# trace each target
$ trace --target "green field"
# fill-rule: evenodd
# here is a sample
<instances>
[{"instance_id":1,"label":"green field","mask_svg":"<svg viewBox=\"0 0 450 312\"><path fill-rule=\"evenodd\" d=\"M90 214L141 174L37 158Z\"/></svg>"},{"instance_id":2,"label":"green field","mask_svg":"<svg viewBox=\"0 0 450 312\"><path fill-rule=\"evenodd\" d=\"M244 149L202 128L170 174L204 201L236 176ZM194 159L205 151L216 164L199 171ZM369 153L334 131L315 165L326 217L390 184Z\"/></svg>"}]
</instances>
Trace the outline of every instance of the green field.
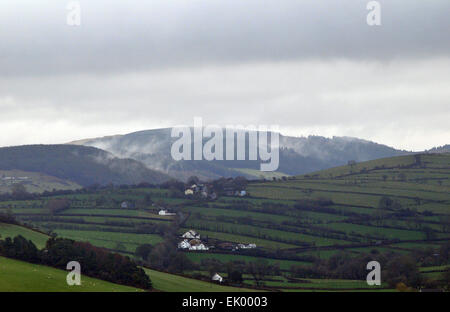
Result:
<instances>
[{"instance_id":1,"label":"green field","mask_svg":"<svg viewBox=\"0 0 450 312\"><path fill-rule=\"evenodd\" d=\"M49 237L49 236L29 229L21 226L10 224L0 223L0 239L4 239L8 237L13 238L16 236L20 235L31 241L40 249L44 247Z\"/></svg>"},{"instance_id":2,"label":"green field","mask_svg":"<svg viewBox=\"0 0 450 312\"><path fill-rule=\"evenodd\" d=\"M67 285L66 278L68 272L61 270L41 265L33 264L8 258L0 257L0 291L3 292L89 292L134 292L143 290L116 284L84 276L81 277L81 286L71 286Z\"/></svg>"},{"instance_id":3,"label":"green field","mask_svg":"<svg viewBox=\"0 0 450 312\"><path fill-rule=\"evenodd\" d=\"M247 292L253 290L242 288L230 287L193 279L180 276L172 274L169 274L153 270L148 269L144 269L152 281L154 288L161 291L170 292Z\"/></svg>"},{"instance_id":4,"label":"green field","mask_svg":"<svg viewBox=\"0 0 450 312\"><path fill-rule=\"evenodd\" d=\"M123 245L126 248L121 250L122 251L130 252L134 253L136 247L142 244L150 244L154 245L162 241L162 237L157 235L151 234L140 234L128 233L108 232L86 231L72 230L57 230L56 232L59 236L71 239L78 241L86 241L91 243L94 245L111 249L116 249L116 245L119 244Z\"/></svg>"},{"instance_id":5,"label":"green field","mask_svg":"<svg viewBox=\"0 0 450 312\"><path fill-rule=\"evenodd\" d=\"M406 255L428 248L438 250L440 246L450 241L450 232L447 224L450 219L450 154L422 154L381 159L334 168L305 175L290 177L277 176L274 181L250 181L246 188L249 196L239 197L222 195L216 200L202 200L172 195L168 189L139 187L104 189L93 192L38 198L34 200L10 201L0 202L0 212L12 211L18 220L71 239L90 242L95 245L132 256L140 244L155 245L163 241L164 231L158 229L170 224L174 217L162 217L157 214L161 206L179 213L180 223L176 229L180 235L190 229L196 230L211 250L207 252L186 251L188 258L198 265L206 260L216 261L223 267L229 262L235 261L243 263L265 260L270 264L280 263L280 279L266 281L266 285L284 290L312 288L317 290L364 289L364 281L331 280L296 282L284 278L293 272L292 265L309 266L318 261L330 258L344 251L353 257L377 251L391 256ZM53 197L69 199L70 208L56 214L51 214L46 205ZM162 290L179 290L184 288L159 272L153 272ZM244 250L219 250L230 243L256 244L257 248L253 253ZM22 235L32 239L41 249L47 237L27 229ZM1 237L20 235L20 228L0 226ZM124 200L136 203L132 208L122 209L121 204ZM194 287L220 287L209 283L193 280L201 284ZM427 275L435 277L439 272L427 271ZM389 206L383 206L387 200Z\"/></svg>"},{"instance_id":6,"label":"green field","mask_svg":"<svg viewBox=\"0 0 450 312\"><path fill-rule=\"evenodd\" d=\"M272 287L282 289L311 289L318 290L322 289L335 290L340 290L363 289L372 290L386 287L385 285L377 286L368 286L366 281L353 280L333 279L305 279L300 282L274 281L269 281L265 282L265 287ZM246 283L254 284L252 282L247 280Z\"/></svg>"},{"instance_id":7,"label":"green field","mask_svg":"<svg viewBox=\"0 0 450 312\"><path fill-rule=\"evenodd\" d=\"M199 263L203 259L215 259L223 261L254 261L258 260L260 258L255 257L242 255L226 254L202 253L188 253L188 258L195 262ZM282 260L274 259L267 259L267 262L271 264L279 264L281 269L289 269L293 265L311 265L311 263L299 261Z\"/></svg>"}]
</instances>

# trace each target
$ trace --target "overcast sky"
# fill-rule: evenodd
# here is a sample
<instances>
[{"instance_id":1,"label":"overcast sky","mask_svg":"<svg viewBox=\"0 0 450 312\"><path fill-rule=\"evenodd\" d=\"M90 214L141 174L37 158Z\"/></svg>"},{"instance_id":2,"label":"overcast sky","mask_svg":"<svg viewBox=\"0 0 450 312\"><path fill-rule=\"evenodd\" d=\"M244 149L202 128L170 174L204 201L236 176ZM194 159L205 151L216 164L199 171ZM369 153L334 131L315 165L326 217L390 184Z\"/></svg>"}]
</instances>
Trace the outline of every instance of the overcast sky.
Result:
<instances>
[{"instance_id":1,"label":"overcast sky","mask_svg":"<svg viewBox=\"0 0 450 312\"><path fill-rule=\"evenodd\" d=\"M63 143L73 140L183 124L192 125L194 116L204 117L204 124L279 125L283 134L296 135L353 136L408 150L421 150L450 143L450 0L381 0L381 26L367 26L367 0L81 0L81 26L67 26L67 4L72 1L54 0L1 0L0 9L0 146L36 143Z\"/></svg>"}]
</instances>

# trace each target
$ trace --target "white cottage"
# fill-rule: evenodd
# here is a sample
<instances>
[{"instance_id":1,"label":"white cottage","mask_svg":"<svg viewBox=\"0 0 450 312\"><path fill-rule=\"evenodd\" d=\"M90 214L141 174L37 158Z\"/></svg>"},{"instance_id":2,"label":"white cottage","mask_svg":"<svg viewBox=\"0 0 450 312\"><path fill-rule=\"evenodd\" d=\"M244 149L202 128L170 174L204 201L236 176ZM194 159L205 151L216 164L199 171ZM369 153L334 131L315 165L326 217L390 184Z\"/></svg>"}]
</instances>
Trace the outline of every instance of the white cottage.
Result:
<instances>
[{"instance_id":1,"label":"white cottage","mask_svg":"<svg viewBox=\"0 0 450 312\"><path fill-rule=\"evenodd\" d=\"M212 278L212 280L220 283L223 281L223 277L221 277L217 272Z\"/></svg>"},{"instance_id":2,"label":"white cottage","mask_svg":"<svg viewBox=\"0 0 450 312\"><path fill-rule=\"evenodd\" d=\"M188 231L182 235L183 238L190 239L200 239L200 235L195 231L194 230L190 230Z\"/></svg>"},{"instance_id":3,"label":"white cottage","mask_svg":"<svg viewBox=\"0 0 450 312\"><path fill-rule=\"evenodd\" d=\"M158 214L162 216L172 216L177 214L169 212L168 211L168 210L163 209L161 210L160 210Z\"/></svg>"},{"instance_id":4,"label":"white cottage","mask_svg":"<svg viewBox=\"0 0 450 312\"><path fill-rule=\"evenodd\" d=\"M191 250L201 250L205 251L210 249L207 247L202 243L199 244L194 245L190 245L192 246L188 249Z\"/></svg>"},{"instance_id":5,"label":"white cottage","mask_svg":"<svg viewBox=\"0 0 450 312\"><path fill-rule=\"evenodd\" d=\"M187 239L186 239L182 241L178 244L178 248L181 249L190 249L191 247L191 246Z\"/></svg>"}]
</instances>

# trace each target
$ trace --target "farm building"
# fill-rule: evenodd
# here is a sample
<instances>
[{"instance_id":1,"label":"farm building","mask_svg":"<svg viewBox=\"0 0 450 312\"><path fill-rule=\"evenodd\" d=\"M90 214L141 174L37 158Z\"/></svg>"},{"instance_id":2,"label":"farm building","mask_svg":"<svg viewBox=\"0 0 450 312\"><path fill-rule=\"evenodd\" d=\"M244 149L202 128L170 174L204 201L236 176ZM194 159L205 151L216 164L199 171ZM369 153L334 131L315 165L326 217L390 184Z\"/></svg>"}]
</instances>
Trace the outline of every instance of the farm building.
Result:
<instances>
[{"instance_id":1,"label":"farm building","mask_svg":"<svg viewBox=\"0 0 450 312\"><path fill-rule=\"evenodd\" d=\"M179 243L178 246L179 249L198 250L209 250L209 248L202 243L199 239L194 239L190 241L187 239L185 239Z\"/></svg>"},{"instance_id":2,"label":"farm building","mask_svg":"<svg viewBox=\"0 0 450 312\"><path fill-rule=\"evenodd\" d=\"M195 192L191 189L187 189L186 191L185 189L185 195L193 195L194 193Z\"/></svg>"},{"instance_id":3,"label":"farm building","mask_svg":"<svg viewBox=\"0 0 450 312\"><path fill-rule=\"evenodd\" d=\"M223 281L223 277L221 277L217 272L212 278L212 280L220 283Z\"/></svg>"},{"instance_id":4,"label":"farm building","mask_svg":"<svg viewBox=\"0 0 450 312\"><path fill-rule=\"evenodd\" d=\"M197 239L191 239L193 240L189 241L190 246L189 250L209 250L209 248L205 246L201 240Z\"/></svg>"},{"instance_id":5,"label":"farm building","mask_svg":"<svg viewBox=\"0 0 450 312\"><path fill-rule=\"evenodd\" d=\"M188 241L187 239L186 239L182 241L178 244L178 248L181 249L189 249L191 246Z\"/></svg>"},{"instance_id":6,"label":"farm building","mask_svg":"<svg viewBox=\"0 0 450 312\"><path fill-rule=\"evenodd\" d=\"M256 244L252 243L248 244L241 244L241 243L237 245L237 249L251 249L256 248Z\"/></svg>"},{"instance_id":7,"label":"farm building","mask_svg":"<svg viewBox=\"0 0 450 312\"><path fill-rule=\"evenodd\" d=\"M197 233L197 232L193 230L190 230L188 231L182 235L182 238L193 239L200 239L200 234Z\"/></svg>"},{"instance_id":8,"label":"farm building","mask_svg":"<svg viewBox=\"0 0 450 312\"><path fill-rule=\"evenodd\" d=\"M160 210L158 214L162 216L171 216L176 215L176 213L172 213L167 210L163 209L161 210Z\"/></svg>"},{"instance_id":9,"label":"farm building","mask_svg":"<svg viewBox=\"0 0 450 312\"><path fill-rule=\"evenodd\" d=\"M209 247L205 246L203 243L199 243L201 244L191 245L192 246L188 249L191 250L209 250Z\"/></svg>"}]
</instances>

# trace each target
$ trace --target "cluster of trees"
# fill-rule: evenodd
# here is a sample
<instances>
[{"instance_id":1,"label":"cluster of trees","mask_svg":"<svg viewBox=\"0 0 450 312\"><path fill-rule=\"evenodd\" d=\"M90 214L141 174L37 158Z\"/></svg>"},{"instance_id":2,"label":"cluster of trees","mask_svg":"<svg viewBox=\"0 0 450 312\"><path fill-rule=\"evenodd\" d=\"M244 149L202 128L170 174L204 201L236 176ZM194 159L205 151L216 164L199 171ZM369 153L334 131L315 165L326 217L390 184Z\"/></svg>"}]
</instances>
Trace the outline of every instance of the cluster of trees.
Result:
<instances>
[{"instance_id":1,"label":"cluster of trees","mask_svg":"<svg viewBox=\"0 0 450 312\"><path fill-rule=\"evenodd\" d=\"M0 240L0 255L29 262L42 264L65 270L68 262L73 261L77 261L81 264L82 274L119 284L146 289L150 289L152 285L150 280L143 270L136 265L129 257L125 257L119 254L114 254L85 242L76 242L72 240L59 238L51 238L47 241L45 249L41 251L30 241L19 235L12 239L8 237L4 240Z\"/></svg>"},{"instance_id":2,"label":"cluster of trees","mask_svg":"<svg viewBox=\"0 0 450 312\"><path fill-rule=\"evenodd\" d=\"M52 216L59 213L67 209L69 209L71 204L69 199L65 198L52 198L46 203L46 207Z\"/></svg>"},{"instance_id":3,"label":"cluster of trees","mask_svg":"<svg viewBox=\"0 0 450 312\"><path fill-rule=\"evenodd\" d=\"M290 270L295 277L306 278L335 278L344 279L365 280L368 273L366 266L369 261L376 260L381 264L382 280L387 283L389 287L394 288L398 287L415 289L423 287L426 288L437 288L435 287L448 288L450 285L450 274L445 275L441 281L432 280L428 279L421 274L419 270L419 264L426 265L441 265L450 263L449 258L450 244L446 244L441 247L440 252L429 250L418 251L410 255L401 255L392 253L382 254L375 250L368 254L363 254L355 257L345 252L341 252L332 256L326 260L318 260L311 266L292 266ZM429 254L440 255L439 261L436 260L426 263L427 257L434 257Z\"/></svg>"},{"instance_id":4,"label":"cluster of trees","mask_svg":"<svg viewBox=\"0 0 450 312\"><path fill-rule=\"evenodd\" d=\"M141 259L149 266L154 269L159 270L166 271L172 273L181 273L186 270L190 270L194 268L194 265L191 260L187 257L185 253L178 251L174 244L168 240L164 240L163 242L159 243L154 246L147 244L139 246L136 251L136 255Z\"/></svg>"},{"instance_id":5,"label":"cluster of trees","mask_svg":"<svg viewBox=\"0 0 450 312\"><path fill-rule=\"evenodd\" d=\"M38 198L39 196L35 194L32 194L28 192L23 184L17 183L18 184L13 184L9 193L4 193L0 194L0 201L21 200L30 200Z\"/></svg>"},{"instance_id":6,"label":"cluster of trees","mask_svg":"<svg viewBox=\"0 0 450 312\"><path fill-rule=\"evenodd\" d=\"M16 224L18 223L13 214L11 210L9 209L8 208L6 212L0 212L0 222L3 223Z\"/></svg>"},{"instance_id":7,"label":"cluster of trees","mask_svg":"<svg viewBox=\"0 0 450 312\"><path fill-rule=\"evenodd\" d=\"M245 189L248 183L247 179L242 176L238 176L234 178L221 178L208 183L207 184L209 192L214 192L219 195L224 194L228 190L233 190L233 191ZM190 187L194 184L202 183L199 178L195 176L192 176L188 178L186 183L181 182L173 179L165 182L161 184L161 187L169 190L169 197L178 198L184 197L184 192L186 188Z\"/></svg>"},{"instance_id":8,"label":"cluster of trees","mask_svg":"<svg viewBox=\"0 0 450 312\"><path fill-rule=\"evenodd\" d=\"M22 260L29 262L35 263L39 263L41 258L40 252L34 244L30 241L25 239L23 236L19 235L12 239L8 237L4 240L0 240L0 255L11 258Z\"/></svg>"},{"instance_id":9,"label":"cluster of trees","mask_svg":"<svg viewBox=\"0 0 450 312\"><path fill-rule=\"evenodd\" d=\"M183 271L193 269L194 265L190 259L182 252L177 250L177 232L179 225L175 222L166 228L166 232L164 234L164 239L162 242L155 245L147 244L143 244L137 247L135 252L135 256L147 265L152 268L173 273L182 273Z\"/></svg>"}]
</instances>

